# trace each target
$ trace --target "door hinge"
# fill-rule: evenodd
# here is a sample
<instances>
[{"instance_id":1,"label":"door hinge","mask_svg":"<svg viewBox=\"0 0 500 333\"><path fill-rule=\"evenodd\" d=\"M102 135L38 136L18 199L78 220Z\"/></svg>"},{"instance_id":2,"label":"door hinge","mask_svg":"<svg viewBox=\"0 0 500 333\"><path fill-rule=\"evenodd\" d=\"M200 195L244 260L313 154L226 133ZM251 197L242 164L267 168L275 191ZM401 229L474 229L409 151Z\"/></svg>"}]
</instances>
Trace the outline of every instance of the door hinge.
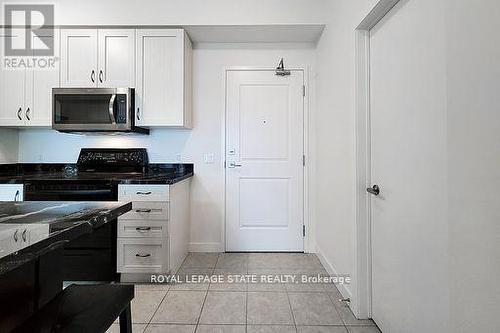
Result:
<instances>
[{"instance_id":1,"label":"door hinge","mask_svg":"<svg viewBox=\"0 0 500 333\"><path fill-rule=\"evenodd\" d=\"M307 156L303 155L302 161L303 163L304 168L306 164L306 157Z\"/></svg>"},{"instance_id":2,"label":"door hinge","mask_svg":"<svg viewBox=\"0 0 500 333\"><path fill-rule=\"evenodd\" d=\"M304 85L303 84L302 89L303 97L307 96L306 95L306 86Z\"/></svg>"},{"instance_id":3,"label":"door hinge","mask_svg":"<svg viewBox=\"0 0 500 333\"><path fill-rule=\"evenodd\" d=\"M306 235L306 228L304 224L303 226L303 235L304 239Z\"/></svg>"}]
</instances>

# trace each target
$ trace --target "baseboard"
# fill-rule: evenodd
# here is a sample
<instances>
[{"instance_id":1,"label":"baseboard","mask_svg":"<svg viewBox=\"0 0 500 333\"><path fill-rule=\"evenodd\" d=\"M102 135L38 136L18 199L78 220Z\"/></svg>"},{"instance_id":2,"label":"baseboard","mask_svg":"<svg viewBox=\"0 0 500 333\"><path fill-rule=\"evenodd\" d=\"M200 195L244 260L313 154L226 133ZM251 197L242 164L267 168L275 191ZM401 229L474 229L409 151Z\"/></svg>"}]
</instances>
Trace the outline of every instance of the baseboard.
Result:
<instances>
[{"instance_id":1,"label":"baseboard","mask_svg":"<svg viewBox=\"0 0 500 333\"><path fill-rule=\"evenodd\" d=\"M190 243L189 246L189 252L224 252L224 249L223 244L219 243Z\"/></svg>"},{"instance_id":2,"label":"baseboard","mask_svg":"<svg viewBox=\"0 0 500 333\"><path fill-rule=\"evenodd\" d=\"M330 275L334 276L338 276L338 271L330 261L326 258L321 250L317 245L316 247L316 254L318 257L320 261ZM336 285L343 297L344 298L348 298L352 300L352 293L350 289L350 283L349 285L345 284L336 284ZM351 275L351 281L353 277Z\"/></svg>"}]
</instances>

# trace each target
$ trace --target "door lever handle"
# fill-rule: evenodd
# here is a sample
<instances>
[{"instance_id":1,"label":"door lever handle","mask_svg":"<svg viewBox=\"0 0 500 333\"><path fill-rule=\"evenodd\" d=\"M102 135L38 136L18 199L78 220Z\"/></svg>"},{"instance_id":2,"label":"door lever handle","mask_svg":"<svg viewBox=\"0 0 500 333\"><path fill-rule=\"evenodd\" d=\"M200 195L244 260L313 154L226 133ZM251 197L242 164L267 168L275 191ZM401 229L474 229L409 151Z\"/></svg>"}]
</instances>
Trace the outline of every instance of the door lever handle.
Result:
<instances>
[{"instance_id":1,"label":"door lever handle","mask_svg":"<svg viewBox=\"0 0 500 333\"><path fill-rule=\"evenodd\" d=\"M370 188L368 188L366 189L368 193L372 194L376 196L378 196L380 193L380 189L378 185L374 185Z\"/></svg>"},{"instance_id":2,"label":"door lever handle","mask_svg":"<svg viewBox=\"0 0 500 333\"><path fill-rule=\"evenodd\" d=\"M228 164L228 168L232 168L241 167L243 166L240 164L236 164L236 162L231 162Z\"/></svg>"}]
</instances>

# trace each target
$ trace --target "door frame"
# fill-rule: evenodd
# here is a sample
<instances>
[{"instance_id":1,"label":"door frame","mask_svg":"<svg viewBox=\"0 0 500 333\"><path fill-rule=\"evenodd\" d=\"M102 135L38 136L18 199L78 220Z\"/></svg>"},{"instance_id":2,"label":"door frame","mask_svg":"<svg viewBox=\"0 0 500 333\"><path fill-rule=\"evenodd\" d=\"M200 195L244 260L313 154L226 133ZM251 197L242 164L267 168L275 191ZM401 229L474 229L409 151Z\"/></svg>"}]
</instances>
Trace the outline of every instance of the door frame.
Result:
<instances>
[{"instance_id":1,"label":"door frame","mask_svg":"<svg viewBox=\"0 0 500 333\"><path fill-rule=\"evenodd\" d=\"M355 212L355 261L353 282L355 286L351 306L354 313L359 319L371 318L372 314L372 253L371 230L371 198L367 195L366 188L371 186L371 139L370 116L370 30L395 7L402 0L379 0L373 8L355 29L355 115L356 137Z\"/></svg>"},{"instance_id":2,"label":"door frame","mask_svg":"<svg viewBox=\"0 0 500 333\"><path fill-rule=\"evenodd\" d=\"M314 232L310 218L311 212L309 202L309 195L310 191L309 186L310 179L309 174L311 167L310 149L309 126L311 122L310 117L311 90L310 77L311 70L309 65L291 67L286 69L292 71L301 71L303 74L303 84L305 87L305 95L303 99L303 127L304 133L303 152L305 156L305 165L303 169L303 185L304 190L303 197L303 223L306 229L306 235L303 240L303 247L304 253L315 253L315 245ZM227 218L226 217L226 177L227 169L225 165L226 161L226 131L227 103L228 73L234 71L276 71L276 68L272 67L246 66L229 66L224 69L224 108L221 127L222 144L221 151L221 160L223 172L223 199L224 203L223 210L223 226L221 231L222 251L226 251L227 246L226 231Z\"/></svg>"}]
</instances>

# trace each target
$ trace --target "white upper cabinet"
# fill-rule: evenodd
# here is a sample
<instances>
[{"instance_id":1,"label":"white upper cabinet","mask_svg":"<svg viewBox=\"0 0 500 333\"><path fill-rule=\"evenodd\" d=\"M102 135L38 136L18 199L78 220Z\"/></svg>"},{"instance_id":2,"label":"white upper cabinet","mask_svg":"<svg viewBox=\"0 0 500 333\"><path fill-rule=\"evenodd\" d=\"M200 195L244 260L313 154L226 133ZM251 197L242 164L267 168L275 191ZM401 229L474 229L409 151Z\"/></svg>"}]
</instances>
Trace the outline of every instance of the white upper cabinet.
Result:
<instances>
[{"instance_id":1,"label":"white upper cabinet","mask_svg":"<svg viewBox=\"0 0 500 333\"><path fill-rule=\"evenodd\" d=\"M98 76L98 86L103 87L135 87L135 29L107 29L105 30L99 30L98 35L98 65L99 69Z\"/></svg>"},{"instance_id":2,"label":"white upper cabinet","mask_svg":"<svg viewBox=\"0 0 500 333\"><path fill-rule=\"evenodd\" d=\"M136 125L148 127L166 127L191 128L192 90L192 43L183 29L100 29L96 28L76 29L47 30L42 37L54 39L55 57L60 56L55 68L43 69L26 69L6 70L0 67L0 127L30 127L41 126L50 127L52 123L52 88L61 87L89 88L96 87L128 87L136 89ZM18 45L23 40L21 36L7 35L0 29L0 48L3 48L5 39L10 38ZM33 46L43 42L40 38L33 36Z\"/></svg>"},{"instance_id":3,"label":"white upper cabinet","mask_svg":"<svg viewBox=\"0 0 500 333\"><path fill-rule=\"evenodd\" d=\"M137 63L136 94L136 123L141 126L180 127L191 128L191 102L192 48L191 41L183 29L138 29L136 40Z\"/></svg>"},{"instance_id":4,"label":"white upper cabinet","mask_svg":"<svg viewBox=\"0 0 500 333\"><path fill-rule=\"evenodd\" d=\"M134 87L135 75L135 29L61 29L61 86L66 87Z\"/></svg>"},{"instance_id":5,"label":"white upper cabinet","mask_svg":"<svg viewBox=\"0 0 500 333\"><path fill-rule=\"evenodd\" d=\"M61 87L97 87L97 51L98 45L97 43L98 29L61 29Z\"/></svg>"},{"instance_id":6,"label":"white upper cabinet","mask_svg":"<svg viewBox=\"0 0 500 333\"><path fill-rule=\"evenodd\" d=\"M19 69L6 69L2 66L0 69L0 126L7 126L11 127L18 126L22 126L24 123L25 97L25 91L26 71ZM4 47L6 39L11 39L14 46L16 39L21 40L20 36L10 35L5 35L0 29L0 50L1 54L4 54Z\"/></svg>"},{"instance_id":7,"label":"white upper cabinet","mask_svg":"<svg viewBox=\"0 0 500 333\"><path fill-rule=\"evenodd\" d=\"M0 69L0 127L8 127L51 126L52 96L52 88L59 86L59 66L55 62L55 67L41 68L20 68L7 70L3 68ZM45 31L39 30L37 36L33 36L32 44L34 49L39 48L41 41L40 37L48 39L53 38L55 42L55 56L58 56L58 35L57 31L49 30ZM21 38L18 36L6 36L4 35L0 37L1 49L4 45L5 38Z\"/></svg>"},{"instance_id":8,"label":"white upper cabinet","mask_svg":"<svg viewBox=\"0 0 500 333\"><path fill-rule=\"evenodd\" d=\"M26 101L24 117L25 119L25 126L37 126L50 127L52 124L52 89L59 87L59 63L55 62L55 68L44 70L31 70L26 72ZM59 30L48 30L37 33L45 39L53 38L55 50L55 55L59 55ZM33 44L36 48L39 43L42 43L39 38L34 37Z\"/></svg>"}]
</instances>

